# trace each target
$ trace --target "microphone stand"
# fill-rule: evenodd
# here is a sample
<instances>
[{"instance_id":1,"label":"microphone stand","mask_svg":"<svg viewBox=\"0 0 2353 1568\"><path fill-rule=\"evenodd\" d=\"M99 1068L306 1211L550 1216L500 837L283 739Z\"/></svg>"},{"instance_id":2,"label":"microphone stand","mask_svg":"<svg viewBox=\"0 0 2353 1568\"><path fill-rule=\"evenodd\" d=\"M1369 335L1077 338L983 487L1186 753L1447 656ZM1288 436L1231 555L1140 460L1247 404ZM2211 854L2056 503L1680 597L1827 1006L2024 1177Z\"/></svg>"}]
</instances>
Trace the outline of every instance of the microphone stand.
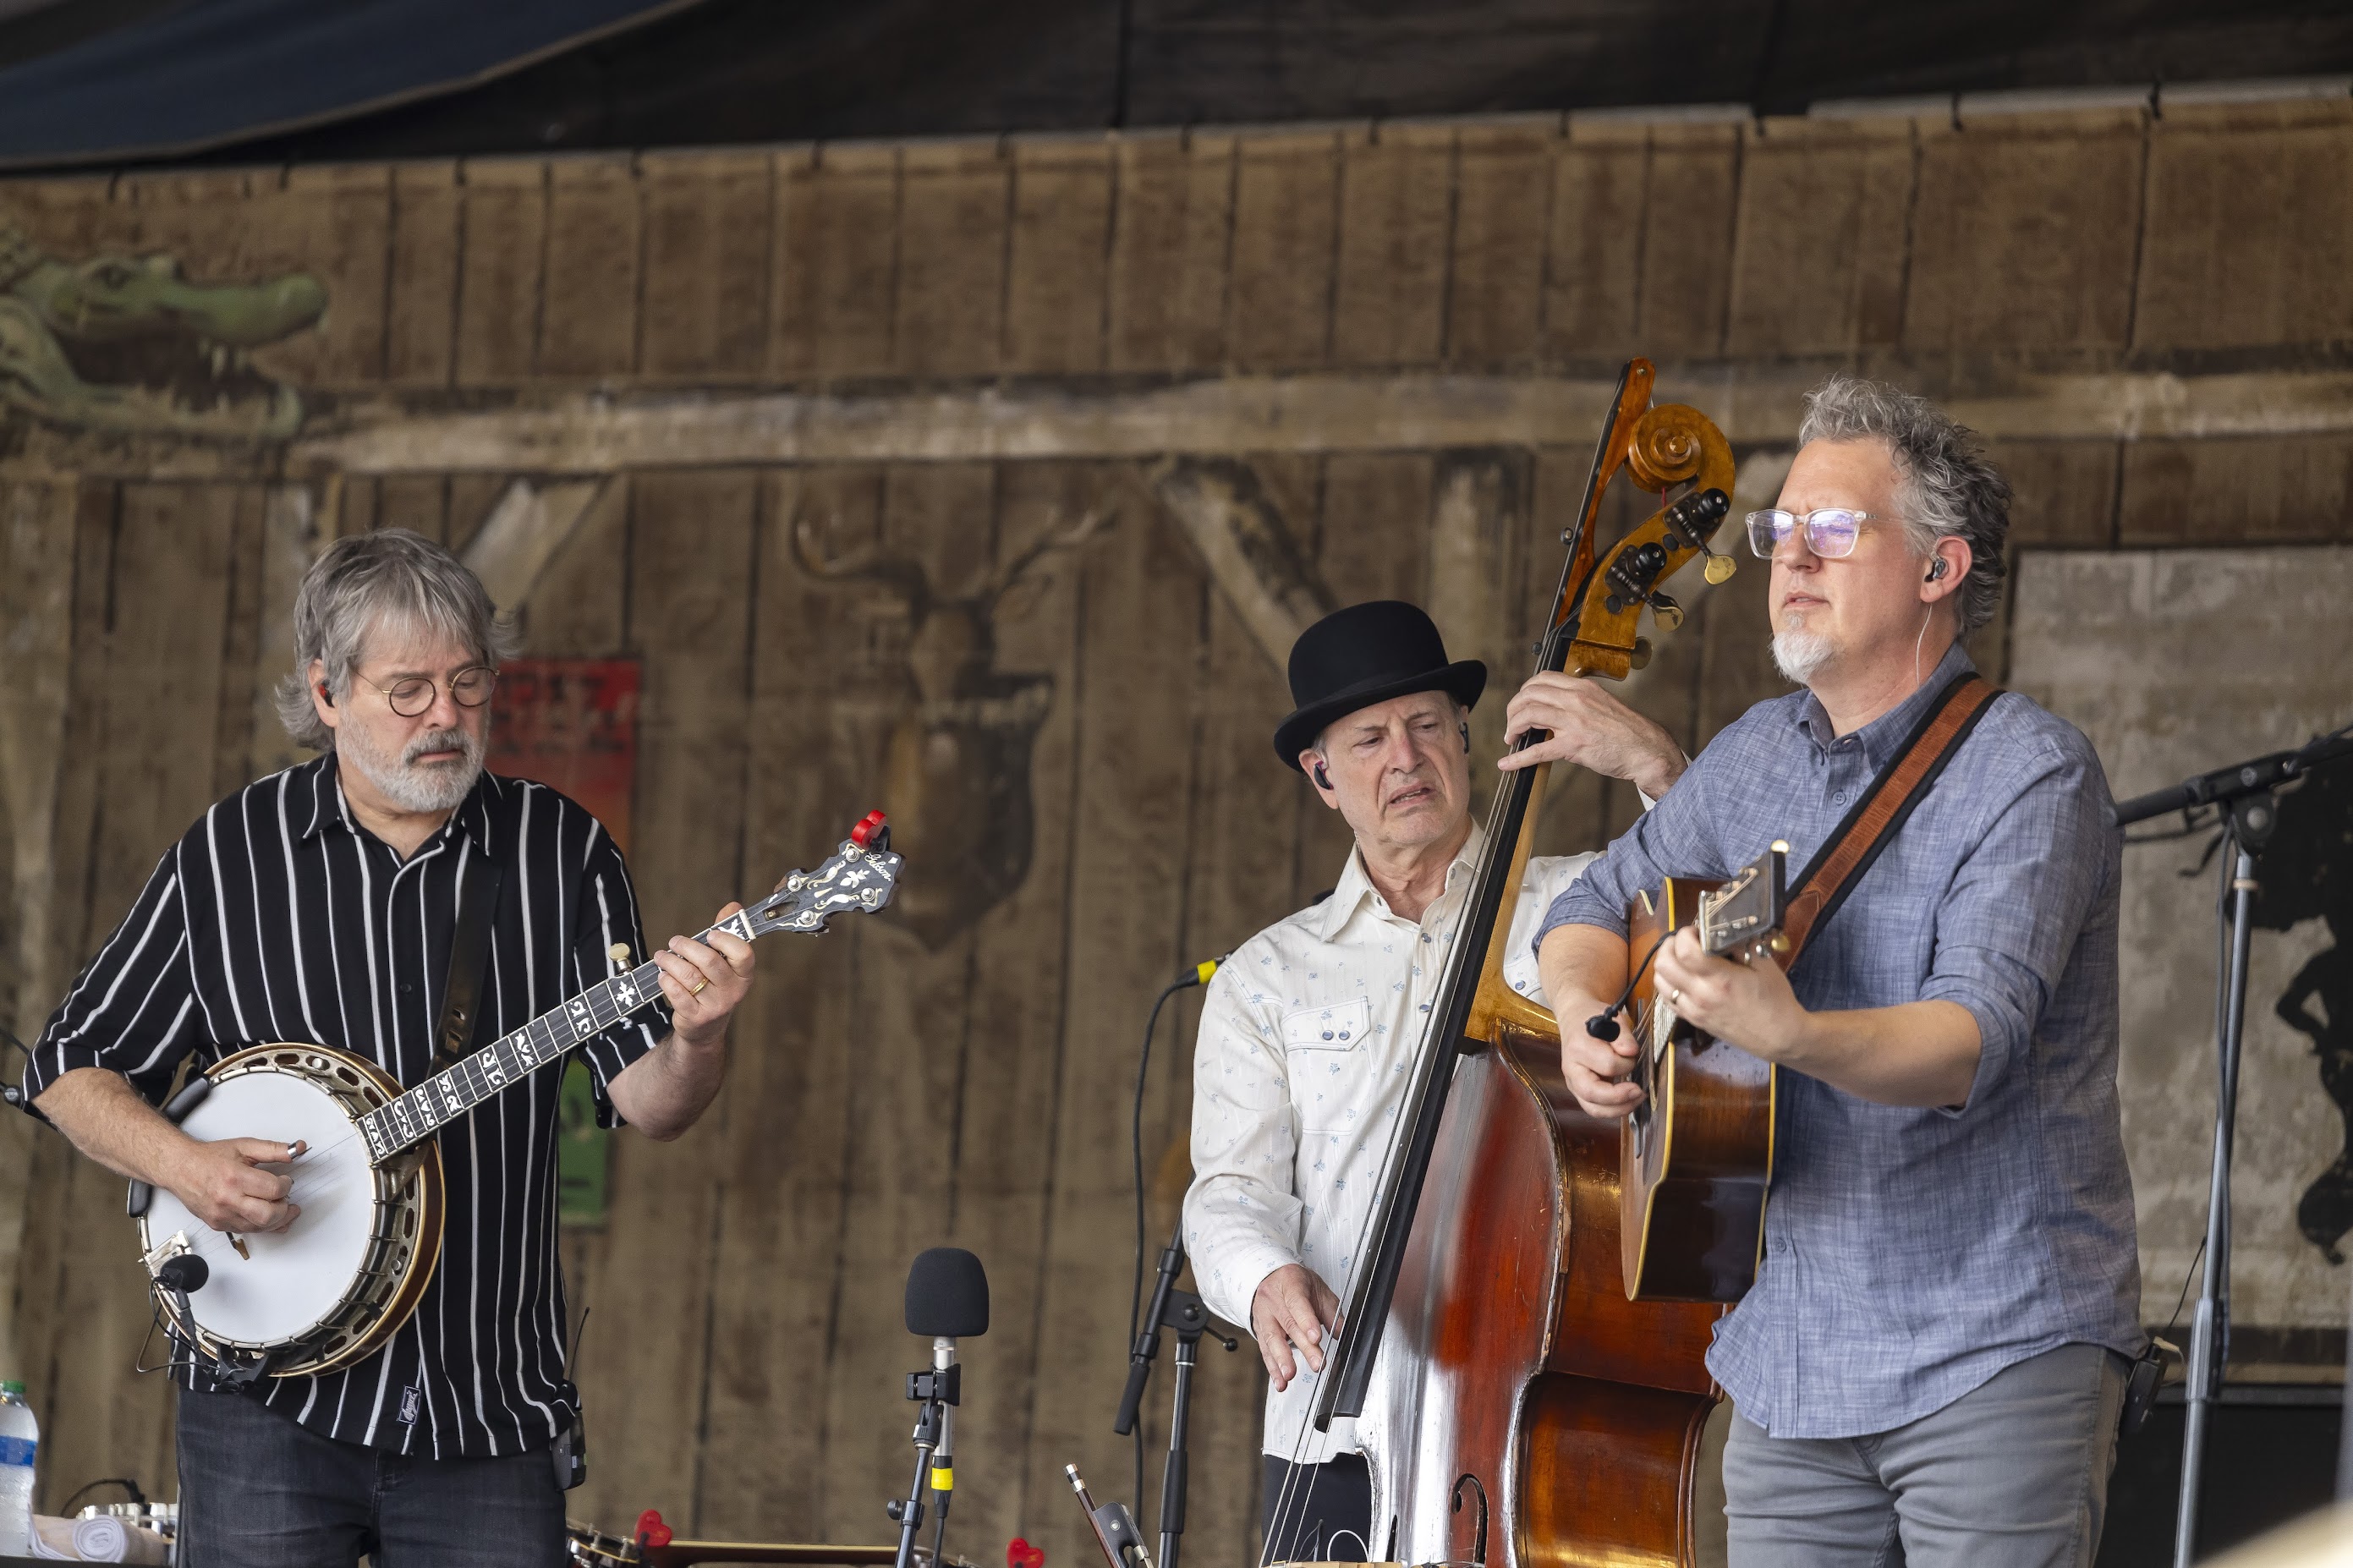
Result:
<instances>
[{"instance_id":1,"label":"microphone stand","mask_svg":"<svg viewBox=\"0 0 2353 1568\"><path fill-rule=\"evenodd\" d=\"M916 1462L909 1496L903 1500L889 1500L885 1512L902 1527L894 1568L911 1568L917 1553L916 1542L923 1518L923 1494L931 1489L934 1452L944 1443L951 1407L960 1403L960 1365L954 1361L955 1341L935 1337L933 1369L907 1374L907 1399L922 1403L913 1437L916 1451ZM947 1500L943 1491L943 1514Z\"/></svg>"},{"instance_id":2,"label":"microphone stand","mask_svg":"<svg viewBox=\"0 0 2353 1568\"><path fill-rule=\"evenodd\" d=\"M2218 916L2221 954L2217 991L2218 1091L2201 1287L2192 1323L2185 1391L2186 1422L2173 1561L2177 1568L2189 1568L2195 1551L2204 1458L2212 1406L2222 1385L2228 1346L2232 1202L2231 1182L2257 861L2277 826L2276 788L2321 764L2353 755L2353 739L2339 735L2318 739L2299 751L2270 753L2118 805L2118 826L2208 804L2221 808L2224 838Z\"/></svg>"},{"instance_id":3,"label":"microphone stand","mask_svg":"<svg viewBox=\"0 0 2353 1568\"><path fill-rule=\"evenodd\" d=\"M1150 1307L1131 1352L1131 1370L1115 1420L1114 1433L1125 1436L1134 1431L1143 1394L1158 1351L1160 1329L1166 1327L1176 1338L1169 1442L1164 1468L1159 1521L1159 1568L1176 1568L1181 1536L1184 1531L1188 1458L1187 1448L1191 1384L1200 1339L1207 1333L1231 1352L1239 1342L1215 1330L1199 1295L1174 1288L1185 1263L1181 1221L1161 1256L1158 1275Z\"/></svg>"}]
</instances>

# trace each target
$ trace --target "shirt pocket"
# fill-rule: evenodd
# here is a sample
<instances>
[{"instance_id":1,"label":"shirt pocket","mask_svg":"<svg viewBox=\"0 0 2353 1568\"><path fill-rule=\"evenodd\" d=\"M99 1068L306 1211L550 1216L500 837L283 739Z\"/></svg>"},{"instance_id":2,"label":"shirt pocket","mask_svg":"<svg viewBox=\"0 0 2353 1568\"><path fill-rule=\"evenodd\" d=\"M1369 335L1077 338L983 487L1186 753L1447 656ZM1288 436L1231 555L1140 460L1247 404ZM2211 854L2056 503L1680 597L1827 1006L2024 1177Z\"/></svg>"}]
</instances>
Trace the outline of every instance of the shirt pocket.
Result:
<instances>
[{"instance_id":1,"label":"shirt pocket","mask_svg":"<svg viewBox=\"0 0 2353 1568\"><path fill-rule=\"evenodd\" d=\"M1370 1003L1362 997L1352 1000L1293 1011L1282 1018L1282 1033L1303 1134L1332 1134L1356 1130L1377 1086L1369 1080L1372 1056L1366 1046L1370 1029Z\"/></svg>"}]
</instances>

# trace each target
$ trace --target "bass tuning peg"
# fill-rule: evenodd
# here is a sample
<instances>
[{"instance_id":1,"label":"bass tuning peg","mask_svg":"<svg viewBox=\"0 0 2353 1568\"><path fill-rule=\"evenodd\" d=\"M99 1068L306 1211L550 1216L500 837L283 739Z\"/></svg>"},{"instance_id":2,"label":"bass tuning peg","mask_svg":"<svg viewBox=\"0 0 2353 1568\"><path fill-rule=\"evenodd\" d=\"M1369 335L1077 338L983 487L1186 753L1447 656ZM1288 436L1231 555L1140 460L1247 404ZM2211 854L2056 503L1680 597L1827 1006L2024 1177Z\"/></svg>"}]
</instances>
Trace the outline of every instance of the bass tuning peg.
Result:
<instances>
[{"instance_id":1,"label":"bass tuning peg","mask_svg":"<svg viewBox=\"0 0 2353 1568\"><path fill-rule=\"evenodd\" d=\"M1679 602L1664 592L1655 591L1650 596L1649 602L1656 625L1661 630L1670 632L1679 629L1686 617Z\"/></svg>"}]
</instances>

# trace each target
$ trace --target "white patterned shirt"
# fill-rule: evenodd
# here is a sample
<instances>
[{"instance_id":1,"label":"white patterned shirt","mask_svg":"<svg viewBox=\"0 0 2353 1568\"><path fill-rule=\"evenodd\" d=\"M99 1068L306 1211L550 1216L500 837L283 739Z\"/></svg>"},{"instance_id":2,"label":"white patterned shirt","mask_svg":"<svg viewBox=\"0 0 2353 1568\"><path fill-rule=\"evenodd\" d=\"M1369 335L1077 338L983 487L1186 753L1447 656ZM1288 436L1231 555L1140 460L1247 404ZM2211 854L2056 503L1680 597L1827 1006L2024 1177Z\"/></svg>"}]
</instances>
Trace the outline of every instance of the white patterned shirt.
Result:
<instances>
[{"instance_id":1,"label":"white patterned shirt","mask_svg":"<svg viewBox=\"0 0 2353 1568\"><path fill-rule=\"evenodd\" d=\"M1354 849L1332 895L1254 936L1233 952L1210 983L1197 1041L1191 1149L1195 1177L1185 1202L1185 1234L1198 1288L1212 1312L1247 1329L1257 1286L1279 1266L1302 1263L1345 1299L1356 1246L1409 1083L1411 1064L1444 971L1446 955L1484 837L1478 824L1449 869L1446 889L1416 922L1394 912L1373 886ZM1547 908L1596 856L1531 858L1504 952L1505 982L1523 995L1543 999L1531 942ZM1286 1392L1269 1389L1262 1448L1290 1458L1314 1402L1316 1379L1303 1364ZM1296 1457L1310 1463L1356 1450L1352 1421L1337 1420Z\"/></svg>"}]
</instances>

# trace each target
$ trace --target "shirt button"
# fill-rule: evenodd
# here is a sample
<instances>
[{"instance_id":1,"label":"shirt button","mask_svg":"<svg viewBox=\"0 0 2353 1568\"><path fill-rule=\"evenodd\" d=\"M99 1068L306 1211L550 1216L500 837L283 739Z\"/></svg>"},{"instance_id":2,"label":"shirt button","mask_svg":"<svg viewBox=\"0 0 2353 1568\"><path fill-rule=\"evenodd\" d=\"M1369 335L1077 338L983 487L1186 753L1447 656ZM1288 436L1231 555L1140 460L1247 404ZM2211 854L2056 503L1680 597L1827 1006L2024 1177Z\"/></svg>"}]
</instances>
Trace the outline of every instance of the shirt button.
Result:
<instances>
[{"instance_id":1,"label":"shirt button","mask_svg":"<svg viewBox=\"0 0 2353 1568\"><path fill-rule=\"evenodd\" d=\"M1332 1040L1335 1037L1333 1031L1327 1030L1322 1032L1322 1038L1325 1040Z\"/></svg>"},{"instance_id":2,"label":"shirt button","mask_svg":"<svg viewBox=\"0 0 2353 1568\"><path fill-rule=\"evenodd\" d=\"M1343 1030L1339 1032L1338 1037L1342 1040L1347 1040L1350 1037L1350 1032L1346 1030Z\"/></svg>"},{"instance_id":3,"label":"shirt button","mask_svg":"<svg viewBox=\"0 0 2353 1568\"><path fill-rule=\"evenodd\" d=\"M1847 802L1847 792L1840 791L1835 793L1832 798L1835 805L1844 805Z\"/></svg>"}]
</instances>

